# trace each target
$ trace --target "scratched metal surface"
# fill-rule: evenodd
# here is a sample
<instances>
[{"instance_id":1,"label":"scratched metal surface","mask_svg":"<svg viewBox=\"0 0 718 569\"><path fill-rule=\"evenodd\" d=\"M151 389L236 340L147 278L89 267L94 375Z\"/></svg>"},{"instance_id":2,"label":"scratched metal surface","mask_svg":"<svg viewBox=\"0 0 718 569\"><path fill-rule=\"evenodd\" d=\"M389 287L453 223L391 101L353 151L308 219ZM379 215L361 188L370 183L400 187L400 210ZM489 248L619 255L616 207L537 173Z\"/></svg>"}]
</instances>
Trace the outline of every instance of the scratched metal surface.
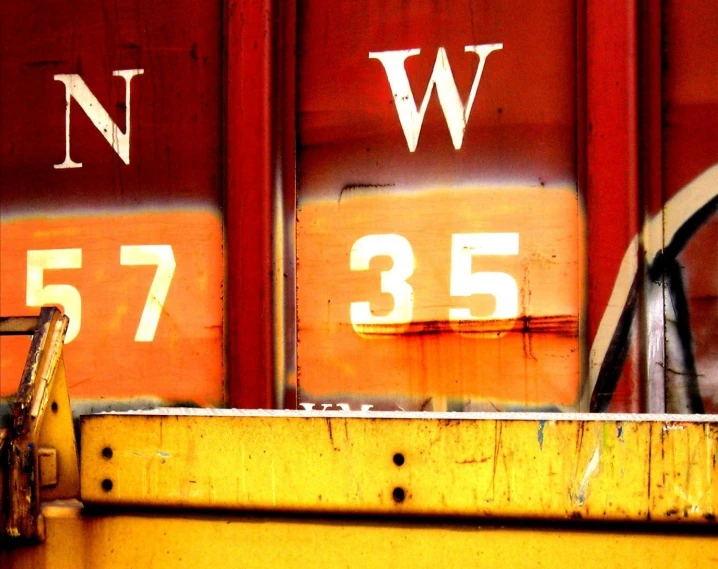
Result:
<instances>
[{"instance_id":1,"label":"scratched metal surface","mask_svg":"<svg viewBox=\"0 0 718 569\"><path fill-rule=\"evenodd\" d=\"M546 415L484 416L482 421L463 414L420 415L410 418L396 414L244 413L212 412L170 415L112 414L83 417L82 431L82 499L86 504L155 506L303 512L426 515L517 518L713 522L718 504L718 417L711 416L700 421L645 416L613 418L579 415Z\"/></svg>"}]
</instances>

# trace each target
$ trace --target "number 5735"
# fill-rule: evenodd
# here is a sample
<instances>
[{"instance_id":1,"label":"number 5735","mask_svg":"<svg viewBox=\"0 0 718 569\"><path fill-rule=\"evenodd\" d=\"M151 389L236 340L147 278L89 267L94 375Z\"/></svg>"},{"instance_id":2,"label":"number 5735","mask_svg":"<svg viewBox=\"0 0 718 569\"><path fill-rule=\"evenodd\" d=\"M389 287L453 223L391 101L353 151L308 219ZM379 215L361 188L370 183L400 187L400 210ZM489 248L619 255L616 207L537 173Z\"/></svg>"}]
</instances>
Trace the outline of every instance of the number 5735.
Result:
<instances>
[{"instance_id":1,"label":"number 5735","mask_svg":"<svg viewBox=\"0 0 718 569\"><path fill-rule=\"evenodd\" d=\"M472 272L472 260L474 256L519 255L519 234L514 232L501 233L458 233L452 235L449 286L450 295L454 297L468 297L478 294L486 294L495 297L495 307L493 313L483 316L474 316L469 308L456 307L448 309L448 319L454 331L462 331L461 323L472 321L492 321L491 332L475 332L474 337L496 338L501 336L511 329L518 315L518 288L515 278L504 272ZM393 298L393 309L387 314L377 315L372 312L370 302L363 301L350 303L350 318L354 331L361 335L368 335L390 324L393 331L400 333L407 329L412 320L414 305L414 290L407 281L414 271L415 259L411 245L405 237L397 234L378 234L363 236L355 242L350 253L350 270L355 271L365 271L369 269L371 258L378 256L389 256L393 262L391 269L381 272L381 292L391 294Z\"/></svg>"},{"instance_id":2,"label":"number 5735","mask_svg":"<svg viewBox=\"0 0 718 569\"><path fill-rule=\"evenodd\" d=\"M82 249L78 248L61 249L31 250L27 251L27 272L26 305L32 307L62 304L65 314L71 319L64 343L68 343L76 338L81 328L82 314L82 299L78 289L68 284L58 284L44 285L44 271L49 270L82 269ZM120 264L124 266L139 265L156 265L157 269L149 290L135 336L137 342L152 342L176 267L173 251L171 245L123 245L120 249Z\"/></svg>"}]
</instances>

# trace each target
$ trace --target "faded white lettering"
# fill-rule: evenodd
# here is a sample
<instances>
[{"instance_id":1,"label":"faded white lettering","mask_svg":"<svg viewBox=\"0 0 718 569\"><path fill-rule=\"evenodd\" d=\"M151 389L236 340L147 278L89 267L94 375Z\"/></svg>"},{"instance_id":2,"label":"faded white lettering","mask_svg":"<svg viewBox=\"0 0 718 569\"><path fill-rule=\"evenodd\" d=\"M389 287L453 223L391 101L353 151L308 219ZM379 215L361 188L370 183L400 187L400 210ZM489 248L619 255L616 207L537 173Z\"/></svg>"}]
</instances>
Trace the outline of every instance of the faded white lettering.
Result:
<instances>
[{"instance_id":1,"label":"faded white lettering","mask_svg":"<svg viewBox=\"0 0 718 569\"><path fill-rule=\"evenodd\" d=\"M404 64L407 58L421 54L420 48L369 53L369 58L378 59L382 64L386 72L399 118L410 152L414 152L417 146L424 117L434 86L436 86L440 104L446 120L454 147L457 151L461 148L465 131L488 55L503 48L503 43L464 46L465 52L473 52L479 56L479 62L466 105L462 103L447 56L445 48L439 48L430 80L420 107L417 107Z\"/></svg>"},{"instance_id":2,"label":"faded white lettering","mask_svg":"<svg viewBox=\"0 0 718 569\"><path fill-rule=\"evenodd\" d=\"M133 76L144 74L144 69L116 70L112 75L122 77L125 81L126 92L125 105L125 119L126 127L124 133L118 126L88 87L79 74L60 74L54 75L54 79L61 82L65 85L66 99L65 144L65 160L60 164L55 164L54 168L59 169L78 168L82 167L82 163L73 161L70 152L70 129L71 103L73 98L125 164L130 165L130 155L131 95L130 87Z\"/></svg>"}]
</instances>

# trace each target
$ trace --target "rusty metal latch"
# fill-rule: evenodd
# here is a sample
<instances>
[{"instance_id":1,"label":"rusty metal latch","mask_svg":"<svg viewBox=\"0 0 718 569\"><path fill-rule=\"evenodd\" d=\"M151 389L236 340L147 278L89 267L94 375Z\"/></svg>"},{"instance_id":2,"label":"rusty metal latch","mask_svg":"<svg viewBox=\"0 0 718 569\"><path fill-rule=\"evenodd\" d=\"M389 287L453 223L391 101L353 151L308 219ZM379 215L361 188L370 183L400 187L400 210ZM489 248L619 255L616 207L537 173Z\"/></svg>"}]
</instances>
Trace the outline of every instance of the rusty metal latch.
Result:
<instances>
[{"instance_id":1,"label":"rusty metal latch","mask_svg":"<svg viewBox=\"0 0 718 569\"><path fill-rule=\"evenodd\" d=\"M79 469L69 396L66 382L62 350L69 319L54 307L41 308L40 317L8 317L0 319L0 335L32 335L31 345L13 408L12 422L9 428L0 430L0 537L27 540L44 540L44 526L40 508L41 501L79 497Z\"/></svg>"}]
</instances>

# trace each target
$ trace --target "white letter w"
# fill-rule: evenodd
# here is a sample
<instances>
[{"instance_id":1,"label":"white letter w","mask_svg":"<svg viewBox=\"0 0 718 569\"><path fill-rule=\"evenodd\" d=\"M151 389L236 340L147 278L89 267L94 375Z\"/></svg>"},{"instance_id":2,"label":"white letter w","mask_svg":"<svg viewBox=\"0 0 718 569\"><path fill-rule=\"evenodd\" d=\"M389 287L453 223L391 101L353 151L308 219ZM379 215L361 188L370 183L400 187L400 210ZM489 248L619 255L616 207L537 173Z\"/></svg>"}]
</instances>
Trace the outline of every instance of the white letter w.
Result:
<instances>
[{"instance_id":1,"label":"white letter w","mask_svg":"<svg viewBox=\"0 0 718 569\"><path fill-rule=\"evenodd\" d=\"M491 44L465 46L465 52L475 52L479 57L479 63L466 106L462 104L448 60L445 49L439 48L430 80L420 108L417 108L404 65L405 59L420 54L420 48L415 49L377 52L370 52L368 57L377 59L384 65L401 124L410 152L415 152L424 117L434 85L436 87L440 104L444 114L455 149L461 149L464 133L488 55L492 52L502 49L503 43Z\"/></svg>"}]
</instances>

